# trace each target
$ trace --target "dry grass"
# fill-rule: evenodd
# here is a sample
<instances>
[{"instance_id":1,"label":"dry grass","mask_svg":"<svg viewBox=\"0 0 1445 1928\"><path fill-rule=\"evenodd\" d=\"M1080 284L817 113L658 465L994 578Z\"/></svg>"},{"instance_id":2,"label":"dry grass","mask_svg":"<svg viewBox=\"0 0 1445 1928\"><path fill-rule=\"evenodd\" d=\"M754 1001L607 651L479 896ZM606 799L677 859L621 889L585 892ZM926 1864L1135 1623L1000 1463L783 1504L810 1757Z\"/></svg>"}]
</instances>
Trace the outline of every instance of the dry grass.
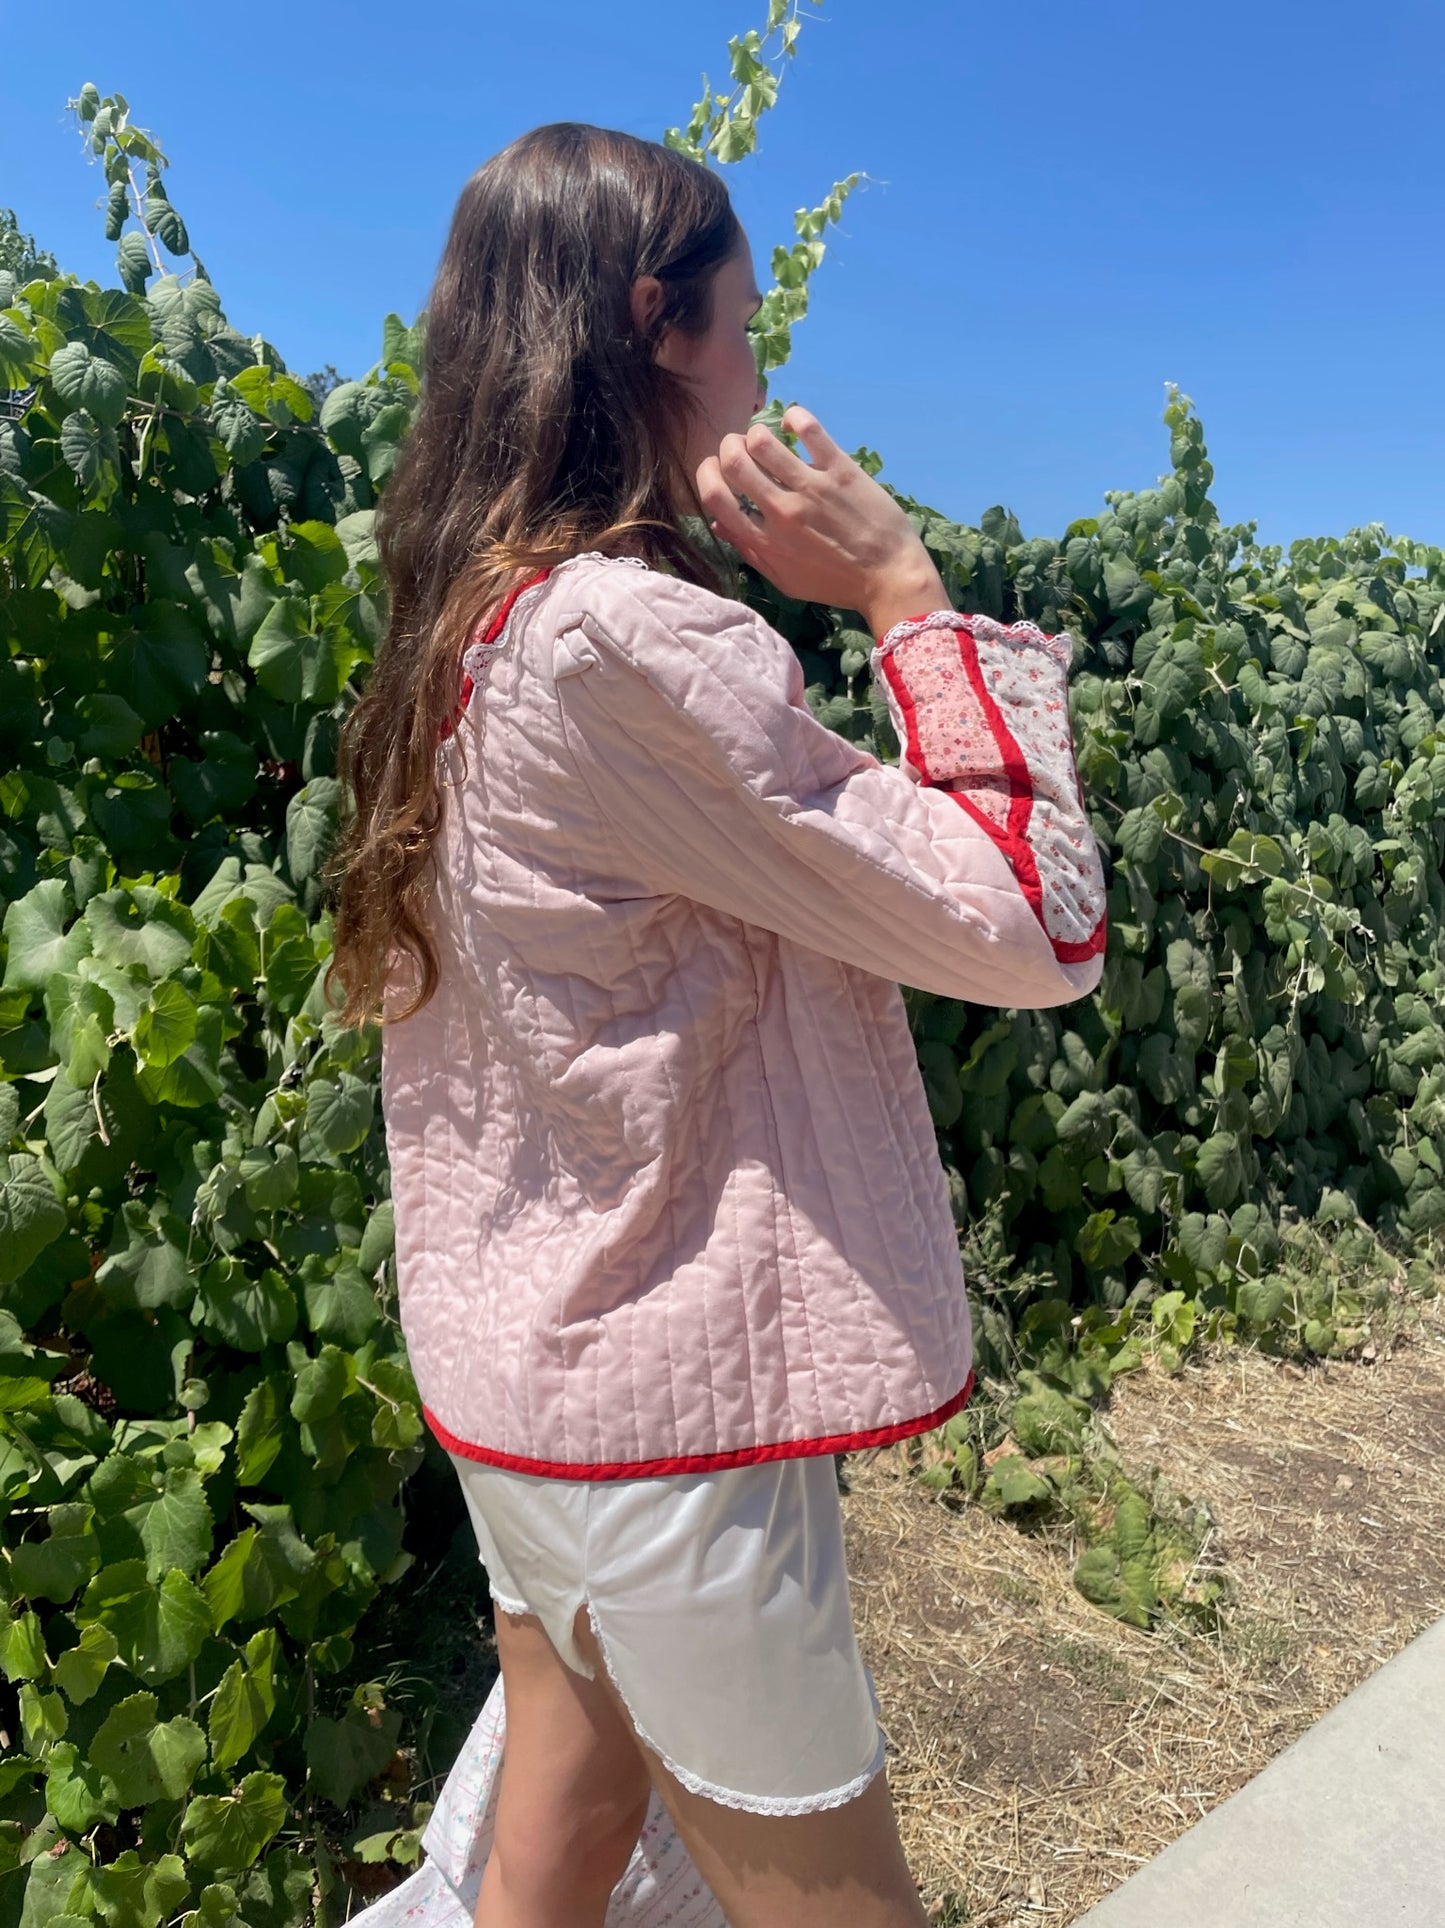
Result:
<instances>
[{"instance_id":1,"label":"dry grass","mask_svg":"<svg viewBox=\"0 0 1445 1928\"><path fill-rule=\"evenodd\" d=\"M1070 1585L1075 1550L1065 1529L1030 1537L971 1506L954 1511L908 1479L897 1448L849 1457L843 1503L859 1645L874 1674L889 1742L888 1772L911 1865L927 1906L949 1928L1063 1928L1243 1783L1445 1609L1445 1304L1435 1302L1373 1361L1301 1368L1240 1349L1222 1350L1172 1380L1147 1370L1118 1384L1108 1421L1136 1478L1157 1467L1182 1494L1208 1501L1234 1596L1222 1634L1138 1633L1092 1609Z\"/></svg>"}]
</instances>

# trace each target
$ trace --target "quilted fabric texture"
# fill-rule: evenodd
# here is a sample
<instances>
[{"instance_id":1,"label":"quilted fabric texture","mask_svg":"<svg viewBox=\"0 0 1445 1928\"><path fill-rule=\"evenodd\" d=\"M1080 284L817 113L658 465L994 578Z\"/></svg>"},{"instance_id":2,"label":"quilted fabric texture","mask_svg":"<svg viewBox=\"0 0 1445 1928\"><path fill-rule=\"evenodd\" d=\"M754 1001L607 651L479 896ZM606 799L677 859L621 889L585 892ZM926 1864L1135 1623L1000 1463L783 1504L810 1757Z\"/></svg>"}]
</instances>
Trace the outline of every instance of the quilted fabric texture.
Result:
<instances>
[{"instance_id":1,"label":"quilted fabric texture","mask_svg":"<svg viewBox=\"0 0 1445 1928\"><path fill-rule=\"evenodd\" d=\"M995 765L980 775L977 809L962 765L947 788L880 761L819 724L806 706L801 668L787 641L747 607L636 562L574 557L518 598L458 728L440 749L445 808L432 913L442 984L422 1011L383 1030L383 1105L392 1165L401 1320L431 1427L451 1450L526 1472L585 1479L686 1472L886 1442L935 1425L965 1402L971 1383L971 1336L956 1232L899 985L1001 1006L1056 1006L1094 988L1101 956L1063 960L986 819ZM1054 803L1067 834L1036 849L1045 889L1066 844L1070 891L1092 844L1074 781Z\"/></svg>"}]
</instances>

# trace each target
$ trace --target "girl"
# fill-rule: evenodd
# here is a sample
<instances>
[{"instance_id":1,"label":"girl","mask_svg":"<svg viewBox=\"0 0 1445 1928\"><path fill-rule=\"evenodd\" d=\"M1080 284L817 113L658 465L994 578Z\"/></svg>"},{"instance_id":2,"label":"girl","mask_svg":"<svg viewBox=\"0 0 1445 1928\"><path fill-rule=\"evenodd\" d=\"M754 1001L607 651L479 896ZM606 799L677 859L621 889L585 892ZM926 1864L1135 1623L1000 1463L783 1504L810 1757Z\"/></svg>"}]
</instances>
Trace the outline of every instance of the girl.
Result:
<instances>
[{"instance_id":1,"label":"girl","mask_svg":"<svg viewBox=\"0 0 1445 1928\"><path fill-rule=\"evenodd\" d=\"M401 1320L429 1423L456 1466L490 1583L507 1708L506 1760L477 1928L598 1928L655 1788L733 1928L898 1928L926 1921L899 1847L872 1684L853 1638L834 1456L935 1427L964 1404L972 1383L969 1321L954 1221L898 984L1001 1006L1059 1005L1096 985L1103 946L1103 880L1079 793L1065 697L1069 639L957 614L906 515L801 407L787 413L809 461L751 419L763 402L747 325L760 300L747 241L716 176L659 144L567 122L533 130L486 163L462 190L432 296L420 412L380 513L390 629L344 740L354 811L340 855L336 961L349 1019L383 1015L383 1100L395 1199ZM860 611L905 756L890 768L814 720L787 642L736 598L723 542L790 596Z\"/></svg>"}]
</instances>

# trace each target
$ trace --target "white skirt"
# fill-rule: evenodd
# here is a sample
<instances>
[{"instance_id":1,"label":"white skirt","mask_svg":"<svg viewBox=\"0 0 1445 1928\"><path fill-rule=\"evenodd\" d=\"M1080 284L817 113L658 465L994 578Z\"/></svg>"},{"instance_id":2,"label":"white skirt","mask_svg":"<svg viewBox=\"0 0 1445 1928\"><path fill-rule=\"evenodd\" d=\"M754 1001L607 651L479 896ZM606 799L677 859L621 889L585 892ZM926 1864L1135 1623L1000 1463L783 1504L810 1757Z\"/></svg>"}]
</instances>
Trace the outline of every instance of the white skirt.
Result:
<instances>
[{"instance_id":1,"label":"white skirt","mask_svg":"<svg viewBox=\"0 0 1445 1928\"><path fill-rule=\"evenodd\" d=\"M596 1677L573 1639L573 1620L583 1603L609 1674L642 1740L685 1788L728 1806L764 1814L799 1814L840 1805L860 1795L884 1764L886 1744L871 1674L862 1661L854 1633L834 1458L821 1453L704 1473L590 1481L521 1474L450 1454L459 1475L493 1599L504 1612L537 1615L564 1663L587 1678Z\"/></svg>"}]
</instances>

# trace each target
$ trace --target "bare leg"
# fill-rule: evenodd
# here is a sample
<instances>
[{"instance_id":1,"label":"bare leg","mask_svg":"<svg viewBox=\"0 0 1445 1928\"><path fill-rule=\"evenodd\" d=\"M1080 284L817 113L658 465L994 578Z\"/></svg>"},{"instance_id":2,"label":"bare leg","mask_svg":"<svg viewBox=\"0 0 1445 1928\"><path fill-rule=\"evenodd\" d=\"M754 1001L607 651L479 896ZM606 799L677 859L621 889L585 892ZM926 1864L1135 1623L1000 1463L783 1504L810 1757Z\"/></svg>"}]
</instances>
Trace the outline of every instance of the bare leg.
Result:
<instances>
[{"instance_id":1,"label":"bare leg","mask_svg":"<svg viewBox=\"0 0 1445 1928\"><path fill-rule=\"evenodd\" d=\"M627 1866L644 1822L651 1792L647 1768L629 1723L617 1713L615 1697L565 1665L536 1615L515 1616L497 1610L496 1630L506 1703L506 1731L493 1846L484 1873L475 1918L476 1928L602 1928L611 1892Z\"/></svg>"},{"instance_id":2,"label":"bare leg","mask_svg":"<svg viewBox=\"0 0 1445 1928\"><path fill-rule=\"evenodd\" d=\"M768 1816L730 1808L683 1788L646 1744L636 1740L652 1780L698 1870L721 1906L730 1928L929 1928L929 1920L907 1866L885 1773L880 1772L859 1797L839 1807L799 1816ZM584 1611L575 1626L579 1649L595 1664L598 1685L613 1700L618 1717L632 1731L627 1711L611 1682Z\"/></svg>"}]
</instances>

